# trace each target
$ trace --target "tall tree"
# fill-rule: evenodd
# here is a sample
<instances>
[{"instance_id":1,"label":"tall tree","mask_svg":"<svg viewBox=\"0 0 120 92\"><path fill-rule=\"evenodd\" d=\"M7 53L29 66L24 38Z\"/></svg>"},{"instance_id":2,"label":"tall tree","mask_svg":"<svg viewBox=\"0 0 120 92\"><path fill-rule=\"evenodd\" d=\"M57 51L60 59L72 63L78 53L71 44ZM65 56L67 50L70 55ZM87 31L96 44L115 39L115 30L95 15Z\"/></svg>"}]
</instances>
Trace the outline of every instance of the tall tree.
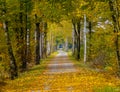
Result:
<instances>
[{"instance_id":1,"label":"tall tree","mask_svg":"<svg viewBox=\"0 0 120 92\"><path fill-rule=\"evenodd\" d=\"M47 28L48 30L47 26L48 28L47 23L46 21L44 24L44 58L48 57L47 56Z\"/></svg>"},{"instance_id":2,"label":"tall tree","mask_svg":"<svg viewBox=\"0 0 120 92\"><path fill-rule=\"evenodd\" d=\"M120 29L119 18L120 17L119 14L119 12L118 6L119 2L118 4L119 0L118 1L116 0L109 0L109 4L110 10L112 13L111 17L112 17L114 28L114 32L116 36L115 39L116 52L117 54L118 64L119 70L120 68L120 49L119 46L120 48L119 43L119 37L120 39L118 32L119 34Z\"/></svg>"},{"instance_id":3,"label":"tall tree","mask_svg":"<svg viewBox=\"0 0 120 92\"><path fill-rule=\"evenodd\" d=\"M35 22L36 28L35 32L36 30L36 52L35 55L36 53L35 63L38 64L40 63L40 22L37 21L38 17L37 18L37 14L35 14L36 24Z\"/></svg>"},{"instance_id":4,"label":"tall tree","mask_svg":"<svg viewBox=\"0 0 120 92\"><path fill-rule=\"evenodd\" d=\"M77 19L73 19L72 22L74 28L75 36L74 34L75 38L75 42L74 43L76 47L77 45L77 51L76 49L77 52L76 57L79 61L80 57L80 35L81 31L80 33L81 29L81 19L75 20Z\"/></svg>"},{"instance_id":5,"label":"tall tree","mask_svg":"<svg viewBox=\"0 0 120 92\"><path fill-rule=\"evenodd\" d=\"M24 2L21 0L20 0L19 4L20 2L20 11L19 15L20 25L20 38L19 36L20 40L20 44L19 42L20 46L20 55L21 67L20 65L21 71L25 71L27 67L26 54L26 36L25 38L26 34L25 24L24 23L26 15L25 17L24 13ZM24 24L24 25L23 26L23 24Z\"/></svg>"},{"instance_id":6,"label":"tall tree","mask_svg":"<svg viewBox=\"0 0 120 92\"><path fill-rule=\"evenodd\" d=\"M86 63L87 55L87 45L86 32L86 26L87 24L86 19L86 15L84 15L84 63Z\"/></svg>"},{"instance_id":7,"label":"tall tree","mask_svg":"<svg viewBox=\"0 0 120 92\"><path fill-rule=\"evenodd\" d=\"M7 19L8 15L7 17L7 10L8 10L6 5L6 1L1 2L4 3L2 5L3 7L2 12L3 14L2 15L5 19L3 21L4 30L6 35L6 40L8 48L8 52L10 60L10 75L11 79L13 79L17 77L18 75L18 71L16 62L15 58L12 47L10 36L9 27L9 23Z\"/></svg>"},{"instance_id":8,"label":"tall tree","mask_svg":"<svg viewBox=\"0 0 120 92\"><path fill-rule=\"evenodd\" d=\"M33 4L32 0L25 0L25 41L26 45L25 43L26 47L25 50L26 58L26 62L31 62L31 51L30 44L31 40L30 42L30 37L31 33L30 35L31 28L31 24L30 21L31 23L30 15L33 8L32 2Z\"/></svg>"}]
</instances>

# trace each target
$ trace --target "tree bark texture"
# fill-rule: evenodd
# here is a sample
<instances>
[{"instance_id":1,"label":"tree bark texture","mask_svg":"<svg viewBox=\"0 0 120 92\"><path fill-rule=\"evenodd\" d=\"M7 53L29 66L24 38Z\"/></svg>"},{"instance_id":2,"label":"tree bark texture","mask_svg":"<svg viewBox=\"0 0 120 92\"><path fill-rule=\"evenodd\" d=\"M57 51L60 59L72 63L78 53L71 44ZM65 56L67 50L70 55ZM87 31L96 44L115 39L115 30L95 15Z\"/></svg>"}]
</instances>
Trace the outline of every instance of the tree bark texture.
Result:
<instances>
[{"instance_id":1,"label":"tree bark texture","mask_svg":"<svg viewBox=\"0 0 120 92\"><path fill-rule=\"evenodd\" d=\"M89 21L89 50L88 59L90 60L91 59L92 49L92 41L91 43L92 37L92 23L93 22Z\"/></svg>"},{"instance_id":2,"label":"tree bark texture","mask_svg":"<svg viewBox=\"0 0 120 92\"><path fill-rule=\"evenodd\" d=\"M23 23L27 21L25 21L24 22L24 18L26 20L26 17L23 13L23 8L24 4L23 1L20 0L20 11L19 15L20 25L20 38L19 36L20 40L20 49L19 47L20 53L20 59L21 63L20 68L21 71L25 71L27 67L26 53L27 46L26 45L26 26L24 25L27 25Z\"/></svg>"},{"instance_id":3,"label":"tree bark texture","mask_svg":"<svg viewBox=\"0 0 120 92\"><path fill-rule=\"evenodd\" d=\"M35 59L35 63L36 65L40 63L40 24L41 23L37 22L37 15L35 13L36 22L35 26L36 24L36 46L35 50L36 48L35 52L36 56Z\"/></svg>"},{"instance_id":4,"label":"tree bark texture","mask_svg":"<svg viewBox=\"0 0 120 92\"><path fill-rule=\"evenodd\" d=\"M10 78L13 79L17 77L18 75L18 71L15 58L14 56L12 47L9 33L8 26L8 22L6 21L5 20L4 27L6 38L6 40L8 48L8 52L10 60Z\"/></svg>"},{"instance_id":5,"label":"tree bark texture","mask_svg":"<svg viewBox=\"0 0 120 92\"><path fill-rule=\"evenodd\" d=\"M119 37L118 32L120 31L120 27L118 19L119 19L119 11L117 5L118 7L117 3L118 5L117 0L109 0L109 4L110 10L112 13L112 17L111 15L113 22L114 28L114 32L116 36L115 39L116 52L117 54L118 64L119 70L120 68L120 49L119 46L120 48L119 43Z\"/></svg>"},{"instance_id":6,"label":"tree bark texture","mask_svg":"<svg viewBox=\"0 0 120 92\"><path fill-rule=\"evenodd\" d=\"M75 46L74 50L75 52L74 53L75 55L77 60L81 59L80 58L80 46L81 48L80 43L80 33L81 27L80 20L75 21L73 18L72 22L74 30L74 48ZM76 53L77 54L75 54L75 53Z\"/></svg>"},{"instance_id":7,"label":"tree bark texture","mask_svg":"<svg viewBox=\"0 0 120 92\"><path fill-rule=\"evenodd\" d=\"M81 27L80 22L79 20L77 23L77 29L78 33L77 38L77 58L79 61L80 57L80 25Z\"/></svg>"},{"instance_id":8,"label":"tree bark texture","mask_svg":"<svg viewBox=\"0 0 120 92\"><path fill-rule=\"evenodd\" d=\"M47 56L47 22L45 22L44 25L44 52L43 55L44 53L44 58L48 57Z\"/></svg>"},{"instance_id":9,"label":"tree bark texture","mask_svg":"<svg viewBox=\"0 0 120 92\"><path fill-rule=\"evenodd\" d=\"M10 60L10 78L12 79L16 79L14 78L18 77L18 70L15 58L13 51L11 42L10 37L10 36L9 32L10 34L8 26L8 21L6 20L5 19L3 25L4 29L6 38L6 42L8 49L8 53ZM4 1L3 4L4 7L3 12L5 16L7 12L6 5L6 1Z\"/></svg>"}]
</instances>

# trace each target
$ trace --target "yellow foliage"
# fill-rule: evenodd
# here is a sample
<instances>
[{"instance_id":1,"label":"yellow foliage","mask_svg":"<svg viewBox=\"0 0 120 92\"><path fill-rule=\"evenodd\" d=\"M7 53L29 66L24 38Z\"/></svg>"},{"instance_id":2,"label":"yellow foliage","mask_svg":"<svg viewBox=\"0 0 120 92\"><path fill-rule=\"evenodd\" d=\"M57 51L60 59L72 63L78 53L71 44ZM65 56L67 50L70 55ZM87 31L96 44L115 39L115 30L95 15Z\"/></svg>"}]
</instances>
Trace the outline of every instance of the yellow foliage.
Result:
<instances>
[{"instance_id":1,"label":"yellow foliage","mask_svg":"<svg viewBox=\"0 0 120 92\"><path fill-rule=\"evenodd\" d=\"M94 92L93 88L94 89L95 87L100 88L101 88L105 86L116 87L119 85L120 85L120 80L113 76L103 73L98 73L94 71L91 71L87 69L82 68L78 71L80 72L73 73L53 74L53 75L42 73L43 74L39 74L39 70L34 70L33 72L29 73L28 73L23 77L17 79L13 81L6 81L7 84L6 85L2 87L3 92L35 92Z\"/></svg>"}]
</instances>

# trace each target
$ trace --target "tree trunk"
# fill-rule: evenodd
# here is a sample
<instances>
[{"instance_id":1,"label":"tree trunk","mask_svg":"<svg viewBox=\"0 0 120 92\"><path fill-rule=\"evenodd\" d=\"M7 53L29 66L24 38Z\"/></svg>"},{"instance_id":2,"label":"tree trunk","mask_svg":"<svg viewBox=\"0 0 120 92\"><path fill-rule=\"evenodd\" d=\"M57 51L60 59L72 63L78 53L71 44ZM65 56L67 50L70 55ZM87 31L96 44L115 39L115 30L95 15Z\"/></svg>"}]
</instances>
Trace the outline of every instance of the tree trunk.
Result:
<instances>
[{"instance_id":1,"label":"tree trunk","mask_svg":"<svg viewBox=\"0 0 120 92\"><path fill-rule=\"evenodd\" d=\"M27 31L26 35L27 33L26 37L27 35L26 40L27 49L26 47L27 51L26 49L27 52L25 53L27 53L26 58L27 62L29 62L30 63L32 59L31 52L31 50L30 45L31 47L30 43L31 39L30 41L30 32L31 28L30 30L31 26L31 23L30 16L29 16L31 12L30 9L31 7L32 9L31 3L32 5L32 1L30 0L26 0L26 33Z\"/></svg>"},{"instance_id":2,"label":"tree trunk","mask_svg":"<svg viewBox=\"0 0 120 92\"><path fill-rule=\"evenodd\" d=\"M120 54L119 41L119 37L118 33L120 30L119 20L118 22L119 18L119 11L117 5L117 1L116 0L112 1L114 0L109 0L109 3L110 11L114 13L112 13L112 17L114 28L114 32L116 36L115 41L116 51L118 62L119 72L120 70Z\"/></svg>"},{"instance_id":3,"label":"tree trunk","mask_svg":"<svg viewBox=\"0 0 120 92\"><path fill-rule=\"evenodd\" d=\"M20 15L16 15L15 18L15 24L14 28L15 26L14 30L16 39L16 49L17 47L16 51L15 55L16 53L16 60L19 62L21 62L21 58L20 55L21 57L20 48L20 31L18 23L19 24L18 16Z\"/></svg>"},{"instance_id":4,"label":"tree trunk","mask_svg":"<svg viewBox=\"0 0 120 92\"><path fill-rule=\"evenodd\" d=\"M44 25L44 58L48 57L47 56L47 22L45 22Z\"/></svg>"},{"instance_id":5,"label":"tree trunk","mask_svg":"<svg viewBox=\"0 0 120 92\"><path fill-rule=\"evenodd\" d=\"M42 44L43 46L42 41L42 32L40 32L40 56L42 60L43 57L43 53L42 55L43 49L43 48Z\"/></svg>"},{"instance_id":6,"label":"tree trunk","mask_svg":"<svg viewBox=\"0 0 120 92\"><path fill-rule=\"evenodd\" d=\"M26 63L31 61L31 56L30 43L30 21L28 11L29 13L29 6L28 2L24 3L26 4L25 7L25 48L26 46L25 51ZM29 2L31 2L30 0Z\"/></svg>"},{"instance_id":7,"label":"tree trunk","mask_svg":"<svg viewBox=\"0 0 120 92\"><path fill-rule=\"evenodd\" d=\"M73 56L77 57L76 56L76 53L77 49L76 51L77 43L77 34L78 36L76 25L74 18L72 21L73 27L73 37L74 35L73 39L74 37L73 45L74 43L74 47L73 50L74 48Z\"/></svg>"},{"instance_id":8,"label":"tree trunk","mask_svg":"<svg viewBox=\"0 0 120 92\"><path fill-rule=\"evenodd\" d=\"M5 21L3 24L4 29L6 38L6 42L8 49L8 53L10 60L10 77L12 80L16 78L17 76L18 78L18 70L16 62L13 51L11 42L10 38L10 34L8 33L10 33L8 27L8 21L7 20L3 20ZM6 1L4 1L3 4L3 12L5 16L7 12L6 7Z\"/></svg>"},{"instance_id":9,"label":"tree trunk","mask_svg":"<svg viewBox=\"0 0 120 92\"><path fill-rule=\"evenodd\" d=\"M26 44L24 38L25 36L24 35L25 32L24 32L24 28L22 27L20 28L20 51L21 53L20 54L21 55L21 61L22 61L20 69L21 68L21 71L25 71L26 70L26 55L25 55L25 52L26 52L26 45L25 45ZM22 20L21 20L21 24L23 23ZM21 19L21 18L20 18Z\"/></svg>"},{"instance_id":10,"label":"tree trunk","mask_svg":"<svg viewBox=\"0 0 120 92\"><path fill-rule=\"evenodd\" d=\"M84 15L84 63L86 63L87 55L87 45L86 32L86 15Z\"/></svg>"},{"instance_id":11,"label":"tree trunk","mask_svg":"<svg viewBox=\"0 0 120 92\"><path fill-rule=\"evenodd\" d=\"M18 72L15 58L13 52L11 42L9 33L8 28L8 22L6 21L5 20L4 27L6 38L6 40L8 48L8 52L10 60L10 75L11 79L13 79L17 77L18 76Z\"/></svg>"},{"instance_id":12,"label":"tree trunk","mask_svg":"<svg viewBox=\"0 0 120 92\"><path fill-rule=\"evenodd\" d=\"M92 37L92 23L93 22L89 21L89 50L88 57L89 61L91 59L92 49L91 51L92 47L92 41L91 43Z\"/></svg>"},{"instance_id":13,"label":"tree trunk","mask_svg":"<svg viewBox=\"0 0 120 92\"><path fill-rule=\"evenodd\" d=\"M50 55L53 51L53 35L51 31L50 32Z\"/></svg>"},{"instance_id":14,"label":"tree trunk","mask_svg":"<svg viewBox=\"0 0 120 92\"><path fill-rule=\"evenodd\" d=\"M19 13L20 18L19 16L20 22L20 50L19 48L20 52L20 56L21 66L20 65L21 71L25 71L27 67L26 58L26 47L27 49L26 44L26 29L24 29L25 23L24 25L24 20L23 7L24 3L23 5L23 1L20 0L20 15Z\"/></svg>"},{"instance_id":15,"label":"tree trunk","mask_svg":"<svg viewBox=\"0 0 120 92\"><path fill-rule=\"evenodd\" d=\"M39 27L40 23L36 23L36 39L37 37L36 42L36 61L35 59L36 64L39 64L40 62L40 31Z\"/></svg>"},{"instance_id":16,"label":"tree trunk","mask_svg":"<svg viewBox=\"0 0 120 92\"><path fill-rule=\"evenodd\" d=\"M75 37L74 28L72 28L72 53L73 57L75 53Z\"/></svg>"},{"instance_id":17,"label":"tree trunk","mask_svg":"<svg viewBox=\"0 0 120 92\"><path fill-rule=\"evenodd\" d=\"M37 15L35 13L36 23L36 52L35 50L36 54L35 63L36 65L40 63L40 27L39 29L40 25L39 27L40 23L38 22L37 21Z\"/></svg>"},{"instance_id":18,"label":"tree trunk","mask_svg":"<svg viewBox=\"0 0 120 92\"><path fill-rule=\"evenodd\" d=\"M26 54L27 52L26 58L27 62L29 62L30 64L31 59L31 55L30 42L30 29L27 29L27 43L26 41L27 45L27 50Z\"/></svg>"},{"instance_id":19,"label":"tree trunk","mask_svg":"<svg viewBox=\"0 0 120 92\"><path fill-rule=\"evenodd\" d=\"M44 33L42 31L41 36L41 50L42 52L41 57L43 60L44 56Z\"/></svg>"},{"instance_id":20,"label":"tree trunk","mask_svg":"<svg viewBox=\"0 0 120 92\"><path fill-rule=\"evenodd\" d=\"M27 49L28 51L27 46L27 30L28 32L27 27L27 14L25 14L25 27L24 38L23 42L24 40L24 61L23 66L25 70L27 67L28 55L27 51L28 53Z\"/></svg>"},{"instance_id":21,"label":"tree trunk","mask_svg":"<svg viewBox=\"0 0 120 92\"><path fill-rule=\"evenodd\" d=\"M80 41L78 36L77 39L77 55L76 59L79 60L80 58Z\"/></svg>"},{"instance_id":22,"label":"tree trunk","mask_svg":"<svg viewBox=\"0 0 120 92\"><path fill-rule=\"evenodd\" d=\"M77 58L79 61L80 57L80 25L81 27L80 22L79 20L77 23L77 29L78 33L77 38Z\"/></svg>"},{"instance_id":23,"label":"tree trunk","mask_svg":"<svg viewBox=\"0 0 120 92\"><path fill-rule=\"evenodd\" d=\"M78 20L73 19L72 22L74 30L74 44L75 48L77 47L77 50L75 49L75 53L77 53L75 55L77 60L81 59L80 58L80 47L81 49L80 42L80 32L81 28L80 19Z\"/></svg>"}]
</instances>

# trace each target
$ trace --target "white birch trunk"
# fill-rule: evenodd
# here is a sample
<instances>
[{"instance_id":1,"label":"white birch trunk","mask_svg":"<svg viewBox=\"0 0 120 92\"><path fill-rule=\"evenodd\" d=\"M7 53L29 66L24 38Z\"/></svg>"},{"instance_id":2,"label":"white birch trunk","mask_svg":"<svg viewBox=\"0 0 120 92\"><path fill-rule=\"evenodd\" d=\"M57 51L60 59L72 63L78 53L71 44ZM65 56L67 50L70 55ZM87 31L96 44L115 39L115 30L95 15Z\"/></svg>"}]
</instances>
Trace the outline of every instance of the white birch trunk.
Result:
<instances>
[{"instance_id":1,"label":"white birch trunk","mask_svg":"<svg viewBox=\"0 0 120 92\"><path fill-rule=\"evenodd\" d=\"M72 25L72 40L73 38L72 43L72 53L74 53L75 44L74 43L75 39L74 34L74 29Z\"/></svg>"},{"instance_id":2,"label":"white birch trunk","mask_svg":"<svg viewBox=\"0 0 120 92\"><path fill-rule=\"evenodd\" d=\"M84 63L86 63L86 59L87 49L87 45L86 41L87 43L86 38L86 15L84 15L84 31L83 29L84 37Z\"/></svg>"}]
</instances>

